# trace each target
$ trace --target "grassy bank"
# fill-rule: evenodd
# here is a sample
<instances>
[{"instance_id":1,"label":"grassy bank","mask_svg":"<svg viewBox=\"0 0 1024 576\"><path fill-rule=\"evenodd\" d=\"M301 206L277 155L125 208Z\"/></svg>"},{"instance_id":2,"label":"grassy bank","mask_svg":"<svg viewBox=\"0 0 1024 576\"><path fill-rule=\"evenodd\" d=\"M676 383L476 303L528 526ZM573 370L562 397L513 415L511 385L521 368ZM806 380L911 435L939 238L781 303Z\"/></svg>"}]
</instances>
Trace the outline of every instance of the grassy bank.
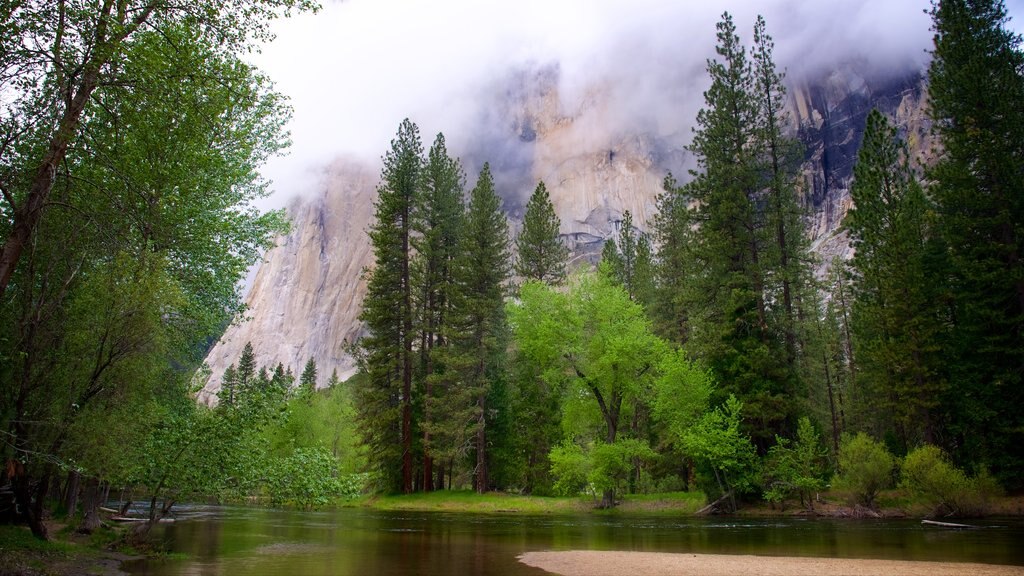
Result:
<instances>
[{"instance_id":1,"label":"grassy bank","mask_svg":"<svg viewBox=\"0 0 1024 576\"><path fill-rule=\"evenodd\" d=\"M421 511L471 513L504 513L533 515L556 514L596 514L663 515L684 516L696 514L707 502L701 492L678 492L624 496L615 508L608 510L596 509L597 500L583 497L543 497L493 492L484 494L477 494L471 491L438 491L405 495L374 495L347 502L345 506L391 511ZM871 510L853 505L848 495L840 493L822 493L816 501L813 512L807 510L797 501L788 501L785 506L771 505L765 502L743 504L737 514L751 516L805 515L810 514L839 517L928 517L932 509L926 504L914 501L898 490L888 490L879 495L877 509ZM989 503L988 516L1024 516L1024 496L993 498Z\"/></svg>"},{"instance_id":2,"label":"grassy bank","mask_svg":"<svg viewBox=\"0 0 1024 576\"><path fill-rule=\"evenodd\" d=\"M118 540L118 531L103 528L91 536L78 535L58 523L48 523L51 540L43 541L35 538L26 526L0 525L0 576L16 575L63 576L87 574L101 576L122 574L119 569L120 562L133 557L124 551L109 550L111 543Z\"/></svg>"},{"instance_id":3,"label":"grassy bank","mask_svg":"<svg viewBox=\"0 0 1024 576\"><path fill-rule=\"evenodd\" d=\"M431 511L477 513L562 514L593 513L611 514L618 513L643 514L691 514L703 507L704 495L698 492L681 492L658 494L625 496L619 505L611 510L595 510L596 500L590 498L572 497L544 497L492 492L481 495L471 491L436 491L438 492L383 496L376 495L353 501L350 505L363 506L381 510Z\"/></svg>"}]
</instances>

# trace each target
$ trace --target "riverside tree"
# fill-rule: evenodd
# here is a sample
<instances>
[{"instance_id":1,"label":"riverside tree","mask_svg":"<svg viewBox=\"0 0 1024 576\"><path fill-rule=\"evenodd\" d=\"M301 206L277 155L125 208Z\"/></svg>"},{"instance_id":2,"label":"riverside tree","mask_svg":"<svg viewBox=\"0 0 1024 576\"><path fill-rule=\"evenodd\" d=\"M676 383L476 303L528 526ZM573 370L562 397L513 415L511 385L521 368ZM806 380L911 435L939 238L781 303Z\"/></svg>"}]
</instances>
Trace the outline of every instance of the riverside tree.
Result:
<instances>
[{"instance_id":1,"label":"riverside tree","mask_svg":"<svg viewBox=\"0 0 1024 576\"><path fill-rule=\"evenodd\" d=\"M0 30L0 67L13 88L4 96L0 118L0 136L5 144L0 159L4 221L0 251L0 297L4 296L18 263L51 203L49 199L69 150L101 126L91 120L88 110L97 100L128 87L148 104L159 106L161 90L190 90L189 85L162 74L166 61L134 61L130 55L139 36L152 35L149 41L164 43L153 55L169 56L176 48L175 34L165 32L187 28L195 41L216 49L220 57L232 58L247 52L257 42L270 39L269 20L294 11L316 9L318 4L309 0L269 0L223 3L210 0L182 3L147 0L96 3L80 0L45 1L16 2L6 7ZM224 71L215 68L196 68L194 72L214 78Z\"/></svg>"},{"instance_id":2,"label":"riverside tree","mask_svg":"<svg viewBox=\"0 0 1024 576\"><path fill-rule=\"evenodd\" d=\"M449 156L443 134L438 134L428 153L420 181L420 195L414 209L413 226L418 235L412 241L417 253L413 261L413 281L416 285L415 294L416 319L418 332L419 360L417 379L422 395L422 413L423 487L428 491L441 482L434 479L434 463L431 451L430 423L435 419L431 413L433 375L438 367L435 356L435 349L445 344L446 324L450 318L453 298L455 265L464 218L462 197L465 177L459 161ZM443 466L438 475L443 480Z\"/></svg>"},{"instance_id":3,"label":"riverside tree","mask_svg":"<svg viewBox=\"0 0 1024 576\"><path fill-rule=\"evenodd\" d=\"M466 211L453 275L452 310L444 330L445 347L441 353L443 371L436 378L439 384L436 397L428 399L432 419L428 425L440 443L447 443L446 450L450 458L456 456L461 444L467 443L473 446L473 487L480 493L490 489L488 447L492 443L488 438L494 414L506 408L504 403L490 403L506 379L505 354L508 341L504 307L504 298L511 269L507 220L500 209L501 201L495 192L489 166L485 164L471 193Z\"/></svg>"},{"instance_id":4,"label":"riverside tree","mask_svg":"<svg viewBox=\"0 0 1024 576\"><path fill-rule=\"evenodd\" d=\"M949 433L954 437L943 443L953 449L955 458L967 464L989 463L994 473L1009 487L1020 487L1024 469L1024 414L1017 408L1024 403L1024 234L1020 225L1024 220L1024 109L1024 58L1020 36L1009 29L1006 8L1002 0L943 0L932 4L934 47L929 73L930 114L941 143L940 158L928 175L937 208L939 231L948 248L948 273L930 281L950 287L952 329L946 346L950 381L958 384L946 400L950 411Z\"/></svg>"},{"instance_id":5,"label":"riverside tree","mask_svg":"<svg viewBox=\"0 0 1024 576\"><path fill-rule=\"evenodd\" d=\"M853 303L852 320L854 343L859 369L860 400L869 406L867 412L886 416L873 422L876 434L895 433L904 450L922 442L935 442L940 428L937 410L945 388L943 377L937 366L942 315L940 285L928 280L928 260L934 258L933 223L928 220L932 210L911 168L906 145L898 140L896 132L881 113L874 109L869 115L850 193L854 204L844 222L856 251L851 262Z\"/></svg>"},{"instance_id":6,"label":"riverside tree","mask_svg":"<svg viewBox=\"0 0 1024 576\"><path fill-rule=\"evenodd\" d=\"M241 307L237 284L247 268L284 228L279 212L261 216L250 203L266 193L266 184L256 172L260 162L286 145L283 125L289 113L264 77L234 56L226 46L214 46L204 32L181 22L161 24L158 31L136 31L120 45L119 77L147 79L143 86L116 82L93 91L63 150L60 168L52 177L59 185L45 193L50 203L27 220L13 213L33 204L38 182L25 167L46 138L18 134L4 152L5 198L10 236L18 236L17 227L31 225L32 250L23 254L1 303L3 358L22 358L20 362L3 362L0 384L12 410L3 412L4 427L14 433L4 457L26 459L25 472L14 481L36 535L45 535L39 520L50 478L82 443L70 438L76 430L97 429L78 421L84 417L102 421L103 415L88 408L120 396L140 403L139 413L151 413L143 405L185 393L189 377L180 367L198 364L196 343L210 336ZM37 426L28 422L54 422L54 426ZM46 126L25 120L33 130Z\"/></svg>"},{"instance_id":7,"label":"riverside tree","mask_svg":"<svg viewBox=\"0 0 1024 576\"><path fill-rule=\"evenodd\" d=\"M613 285L605 275L579 277L571 285L567 294L535 282L527 282L520 290L520 304L510 307L511 320L518 348L528 361L536 363L543 371L543 379L558 387L564 386L567 391L567 404L583 403L581 426L567 432L566 442L579 444L579 449L589 460L599 454L609 457L630 459L641 453L634 444L628 449L598 449L599 446L614 446L620 439L620 431L625 430L638 400L649 395L667 345L653 335L642 308L631 300L622 288ZM611 507L615 503L616 483L604 482L601 507ZM586 411L596 411L598 426L587 425Z\"/></svg>"},{"instance_id":8,"label":"riverside tree","mask_svg":"<svg viewBox=\"0 0 1024 576\"><path fill-rule=\"evenodd\" d=\"M385 156L376 204L375 221L369 232L375 259L374 266L368 271L367 292L360 318L366 325L368 334L361 341L367 378L357 390L356 396L361 430L370 453L374 455L372 464L387 488L408 493L413 490L413 365L414 327L413 290L411 283L412 237L412 217L417 201L422 169L422 147L417 126L407 119L400 124L398 133Z\"/></svg>"}]
</instances>

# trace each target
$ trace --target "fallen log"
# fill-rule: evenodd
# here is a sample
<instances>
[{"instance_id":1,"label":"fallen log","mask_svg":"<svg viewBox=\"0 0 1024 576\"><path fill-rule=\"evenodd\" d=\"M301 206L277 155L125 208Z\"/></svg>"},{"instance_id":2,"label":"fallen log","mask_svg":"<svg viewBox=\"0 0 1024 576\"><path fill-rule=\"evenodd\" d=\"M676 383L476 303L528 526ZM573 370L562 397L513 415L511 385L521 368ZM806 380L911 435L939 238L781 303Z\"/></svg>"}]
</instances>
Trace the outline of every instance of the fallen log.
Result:
<instances>
[{"instance_id":1,"label":"fallen log","mask_svg":"<svg viewBox=\"0 0 1024 576\"><path fill-rule=\"evenodd\" d=\"M977 528L971 525L947 522L943 522L930 520L921 520L922 524L928 526L933 526L945 528L966 529Z\"/></svg>"},{"instance_id":2,"label":"fallen log","mask_svg":"<svg viewBox=\"0 0 1024 576\"><path fill-rule=\"evenodd\" d=\"M150 520L147 518L134 517L116 516L112 516L109 520L117 522L134 523L147 522ZM172 523L176 520L173 518L162 518L157 521L163 523Z\"/></svg>"}]
</instances>

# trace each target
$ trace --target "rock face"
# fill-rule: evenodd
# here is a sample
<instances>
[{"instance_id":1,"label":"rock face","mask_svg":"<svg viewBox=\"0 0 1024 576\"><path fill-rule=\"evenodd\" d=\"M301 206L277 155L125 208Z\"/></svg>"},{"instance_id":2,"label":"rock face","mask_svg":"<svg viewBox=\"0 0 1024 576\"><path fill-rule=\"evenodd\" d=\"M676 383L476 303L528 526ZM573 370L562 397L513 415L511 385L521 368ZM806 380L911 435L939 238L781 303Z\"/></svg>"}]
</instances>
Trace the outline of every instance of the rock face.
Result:
<instances>
[{"instance_id":1,"label":"rock face","mask_svg":"<svg viewBox=\"0 0 1024 576\"><path fill-rule=\"evenodd\" d=\"M560 97L557 65L516 73L485 120L486 141L470 141L474 153L462 154L472 183L474 168L490 158L514 230L518 229L526 199L538 180L544 180L562 224L562 235L578 260L595 260L605 239L616 234L624 211L629 210L638 229L648 229L667 171L684 176L689 155L666 136L609 127L622 125L600 85L568 104ZM252 341L258 364L272 366L280 362L298 372L309 357L315 358L323 384L334 369L342 379L354 372L354 361L343 349L362 332L358 317L365 288L361 271L373 261L366 232L372 219L378 168L340 160L326 169L319 189L291 203L292 232L267 254L247 298L250 320L231 326L206 358L213 374L200 395L201 401L214 401L224 369L237 360L245 343ZM805 146L801 191L812 245L823 261L849 256L849 243L838 227L850 206L849 187L867 113L875 106L894 119L916 154L932 149L924 103L924 85L919 71L879 79L848 65L823 78L814 78L790 85L790 106L793 129Z\"/></svg>"},{"instance_id":2,"label":"rock face","mask_svg":"<svg viewBox=\"0 0 1024 576\"><path fill-rule=\"evenodd\" d=\"M319 189L313 194L294 200L287 210L293 224L291 232L266 254L246 300L249 307L246 320L230 326L205 359L213 374L198 396L201 402L215 403L224 370L238 359L246 342L252 342L258 365L274 367L280 362L298 373L310 357L316 360L322 386L335 369L343 380L355 371L354 361L344 350L344 343L354 341L361 331L358 317L365 288L361 269L372 262L372 255L366 232L372 218L378 175L375 170L355 162L339 160L324 170Z\"/></svg>"}]
</instances>

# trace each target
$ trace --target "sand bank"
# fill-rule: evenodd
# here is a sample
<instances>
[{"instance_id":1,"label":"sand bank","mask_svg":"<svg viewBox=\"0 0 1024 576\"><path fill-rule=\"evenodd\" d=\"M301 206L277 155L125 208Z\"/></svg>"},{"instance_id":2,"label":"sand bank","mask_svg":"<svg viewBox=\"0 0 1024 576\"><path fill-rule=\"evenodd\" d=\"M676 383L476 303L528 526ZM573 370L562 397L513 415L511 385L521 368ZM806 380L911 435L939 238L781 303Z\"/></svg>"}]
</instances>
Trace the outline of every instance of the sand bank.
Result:
<instances>
[{"instance_id":1,"label":"sand bank","mask_svg":"<svg viewBox=\"0 0 1024 576\"><path fill-rule=\"evenodd\" d=\"M640 574L647 576L809 576L813 575L836 576L1024 576L1024 566L1013 566L967 563L923 562L888 560L756 556L602 551L552 551L548 552L529 552L518 557L522 563L564 576L628 576Z\"/></svg>"}]
</instances>

